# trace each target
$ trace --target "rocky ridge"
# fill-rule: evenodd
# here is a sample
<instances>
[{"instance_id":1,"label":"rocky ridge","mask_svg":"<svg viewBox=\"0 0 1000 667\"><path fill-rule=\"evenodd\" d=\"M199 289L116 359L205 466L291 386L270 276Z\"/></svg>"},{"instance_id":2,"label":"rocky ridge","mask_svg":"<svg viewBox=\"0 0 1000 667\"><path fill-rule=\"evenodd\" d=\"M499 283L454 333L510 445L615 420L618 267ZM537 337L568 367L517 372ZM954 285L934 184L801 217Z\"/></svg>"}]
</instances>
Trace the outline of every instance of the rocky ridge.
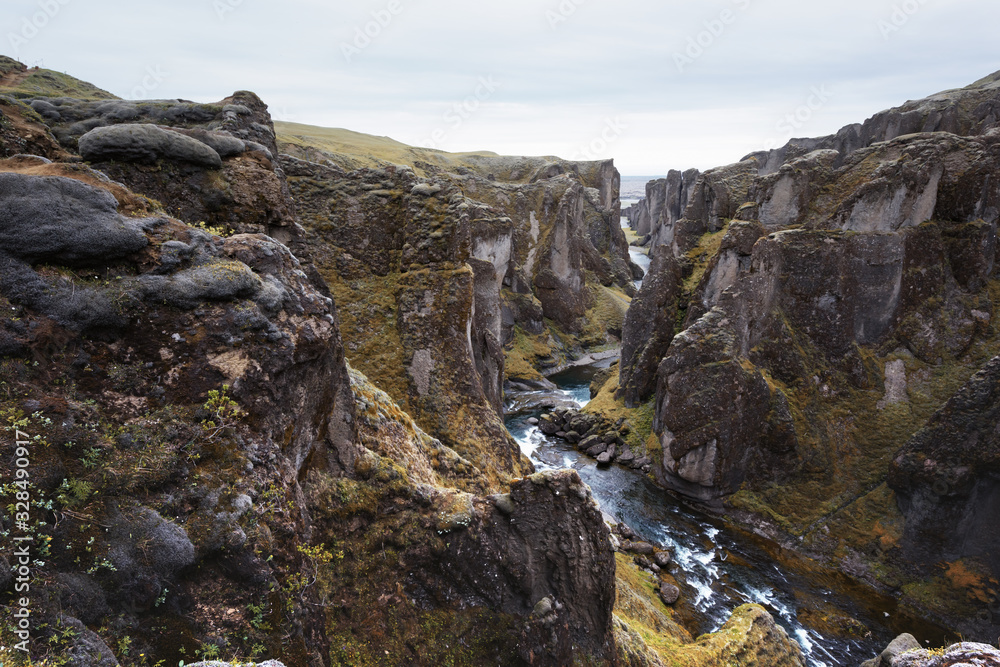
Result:
<instances>
[{"instance_id":1,"label":"rocky ridge","mask_svg":"<svg viewBox=\"0 0 1000 667\"><path fill-rule=\"evenodd\" d=\"M985 552L997 546L992 531L980 528L989 520L991 466L977 442L987 436L976 419L954 415L991 408L981 379L955 395L963 383L1000 351L995 319L997 238L997 74L967 88L943 93L881 114L828 138L792 141L789 145L704 174L678 173L649 185L647 200L629 213L634 225L649 225L654 265L626 318L617 396L628 408L654 403L654 430L663 450L652 470L666 487L739 516L767 517L772 534L799 541L801 548L877 585L905 588L907 604L936 610L939 618L969 634L988 631L993 615L966 611L988 601L1000 571ZM945 560L949 574L904 572L908 563ZM952 395L957 404L929 422L927 434L902 447ZM947 476L949 508L928 489ZM943 531L929 543L918 536L938 527Z\"/></svg>"}]
</instances>

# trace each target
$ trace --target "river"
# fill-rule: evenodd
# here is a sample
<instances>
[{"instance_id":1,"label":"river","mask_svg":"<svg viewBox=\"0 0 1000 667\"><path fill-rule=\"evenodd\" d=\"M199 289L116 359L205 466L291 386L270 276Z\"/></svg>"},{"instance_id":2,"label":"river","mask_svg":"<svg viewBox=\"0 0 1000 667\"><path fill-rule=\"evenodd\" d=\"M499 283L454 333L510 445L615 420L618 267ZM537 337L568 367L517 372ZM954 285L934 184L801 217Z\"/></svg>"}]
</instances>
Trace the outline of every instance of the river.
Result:
<instances>
[{"instance_id":1,"label":"river","mask_svg":"<svg viewBox=\"0 0 1000 667\"><path fill-rule=\"evenodd\" d=\"M688 620L687 627L694 635L719 630L737 606L753 602L764 606L793 639L798 641L811 667L852 667L879 653L898 634L909 631L925 644L939 646L949 639L941 629L903 613L893 598L876 592L831 569L820 566L756 535L735 530L716 518L698 512L639 473L617 466L599 470L595 462L562 440L548 437L527 421L543 412L530 409L508 415L506 426L538 469L571 468L577 470L607 514L629 525L645 539L673 552L677 579L683 583L685 595L677 614ZM589 384L595 372L612 364L610 359L574 369L549 377L560 389L556 392L564 401L583 407L590 399ZM511 409L524 404L523 397L510 396L508 402Z\"/></svg>"}]
</instances>

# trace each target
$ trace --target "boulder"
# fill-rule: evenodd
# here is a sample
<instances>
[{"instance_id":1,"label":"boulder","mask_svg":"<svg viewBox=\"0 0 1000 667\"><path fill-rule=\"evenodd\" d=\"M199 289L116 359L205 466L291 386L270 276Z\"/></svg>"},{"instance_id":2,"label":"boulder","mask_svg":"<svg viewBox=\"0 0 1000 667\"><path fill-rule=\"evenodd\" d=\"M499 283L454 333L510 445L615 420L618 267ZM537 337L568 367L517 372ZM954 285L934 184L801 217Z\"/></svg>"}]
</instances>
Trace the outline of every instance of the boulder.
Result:
<instances>
[{"instance_id":1,"label":"boulder","mask_svg":"<svg viewBox=\"0 0 1000 667\"><path fill-rule=\"evenodd\" d=\"M1000 650L991 645L971 642L965 642L948 647L942 654L917 647L907 652L901 652L895 655L890 662L885 662L883 653L883 662L878 666L899 667L991 667L995 665L1000 665Z\"/></svg>"},{"instance_id":2,"label":"boulder","mask_svg":"<svg viewBox=\"0 0 1000 667\"><path fill-rule=\"evenodd\" d=\"M143 249L148 243L144 229L152 225L154 221L128 219L118 213L118 202L110 192L70 178L26 175L15 173L0 173L0 250L27 262L56 261L64 265L78 266L119 259Z\"/></svg>"},{"instance_id":3,"label":"boulder","mask_svg":"<svg viewBox=\"0 0 1000 667\"><path fill-rule=\"evenodd\" d=\"M81 156L86 160L96 162L115 160L129 162L152 163L162 159L188 163L216 170L222 166L222 160L218 152L207 144L194 138L152 124L123 124L106 127L98 127L81 136L78 144Z\"/></svg>"},{"instance_id":4,"label":"boulder","mask_svg":"<svg viewBox=\"0 0 1000 667\"><path fill-rule=\"evenodd\" d=\"M655 554L655 547L647 542L639 541L637 542L631 542L625 550L635 554L646 556L651 556Z\"/></svg>"},{"instance_id":5,"label":"boulder","mask_svg":"<svg viewBox=\"0 0 1000 667\"><path fill-rule=\"evenodd\" d=\"M659 551L659 550L654 553L653 558L655 563L662 568L667 568L672 562L672 556L670 552L666 551Z\"/></svg>"},{"instance_id":6,"label":"boulder","mask_svg":"<svg viewBox=\"0 0 1000 667\"><path fill-rule=\"evenodd\" d=\"M543 415L538 426L542 433L549 435L554 435L559 432L559 425L553 421L550 416Z\"/></svg>"},{"instance_id":7,"label":"boulder","mask_svg":"<svg viewBox=\"0 0 1000 667\"><path fill-rule=\"evenodd\" d=\"M605 453L609 448L607 444L599 443L586 450L587 455L593 458L597 458Z\"/></svg>"},{"instance_id":8,"label":"boulder","mask_svg":"<svg viewBox=\"0 0 1000 667\"><path fill-rule=\"evenodd\" d=\"M145 299L156 302L160 302L186 309L193 309L205 301L233 301L240 298L251 299L257 296L264 288L264 283L246 264L237 261L214 259L202 265L183 270L168 276L146 275L139 279L142 294Z\"/></svg>"},{"instance_id":9,"label":"boulder","mask_svg":"<svg viewBox=\"0 0 1000 667\"><path fill-rule=\"evenodd\" d=\"M680 589L676 586L665 582L661 582L658 594L662 602L667 606L671 606L677 603L680 597Z\"/></svg>"},{"instance_id":10,"label":"boulder","mask_svg":"<svg viewBox=\"0 0 1000 667\"><path fill-rule=\"evenodd\" d=\"M922 648L919 642L911 634L905 633L895 638L882 652L879 657L880 664L886 667L891 667L895 658L908 651L920 650Z\"/></svg>"},{"instance_id":11,"label":"boulder","mask_svg":"<svg viewBox=\"0 0 1000 667\"><path fill-rule=\"evenodd\" d=\"M205 144L218 153L221 158L230 158L241 154L247 150L249 144L224 131L211 131L200 128L189 129L185 128L171 128L169 130L197 140Z\"/></svg>"},{"instance_id":12,"label":"boulder","mask_svg":"<svg viewBox=\"0 0 1000 667\"><path fill-rule=\"evenodd\" d=\"M119 667L119 663L113 652L99 636L88 628L78 619L67 616L60 616L58 624L62 628L68 631L66 635L72 637L70 645L66 651L67 664L71 667Z\"/></svg>"}]
</instances>

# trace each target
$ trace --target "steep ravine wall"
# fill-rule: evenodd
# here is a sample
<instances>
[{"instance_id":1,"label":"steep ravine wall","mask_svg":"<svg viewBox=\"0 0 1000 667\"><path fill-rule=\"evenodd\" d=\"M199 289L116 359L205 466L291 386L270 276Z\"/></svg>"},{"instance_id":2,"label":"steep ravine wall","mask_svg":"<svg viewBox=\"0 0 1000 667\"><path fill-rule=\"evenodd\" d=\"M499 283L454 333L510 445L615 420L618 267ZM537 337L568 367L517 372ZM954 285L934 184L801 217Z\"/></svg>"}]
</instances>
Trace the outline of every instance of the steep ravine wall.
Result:
<instances>
[{"instance_id":1,"label":"steep ravine wall","mask_svg":"<svg viewBox=\"0 0 1000 667\"><path fill-rule=\"evenodd\" d=\"M968 87L905 105L821 140L794 140L785 148L696 176L690 190L681 176L649 184L650 198L631 213L637 224L655 210L663 228L651 228L653 267L626 318L617 397L629 408L655 401L653 426L662 463L653 469L663 485L750 522L774 537L798 541L799 548L875 585L899 588L903 602L931 613L948 626L985 638L999 620L991 612L971 613L986 603L1000 574L988 553L1000 546L993 532L978 529L990 515L992 473L973 443L936 456L916 437L901 460L896 453L972 375L1000 351L994 308L1000 287L996 274L1000 138L994 129L1000 100L995 75ZM916 471L920 464L956 477L947 497L956 499L951 512ZM918 537L930 526L952 522L955 526L930 544ZM666 203L682 196L689 201L681 217ZM926 567L935 560L946 573ZM955 429L978 429L961 421Z\"/></svg>"}]
</instances>

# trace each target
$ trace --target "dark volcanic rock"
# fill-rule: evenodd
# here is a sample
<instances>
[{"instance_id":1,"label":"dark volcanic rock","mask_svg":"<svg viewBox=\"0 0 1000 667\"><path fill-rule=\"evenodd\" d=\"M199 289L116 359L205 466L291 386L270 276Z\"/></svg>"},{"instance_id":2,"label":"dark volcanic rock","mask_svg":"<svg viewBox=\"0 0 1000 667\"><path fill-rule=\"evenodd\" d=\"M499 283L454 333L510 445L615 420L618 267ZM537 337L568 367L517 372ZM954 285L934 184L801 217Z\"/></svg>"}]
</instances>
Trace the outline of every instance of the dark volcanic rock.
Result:
<instances>
[{"instance_id":1,"label":"dark volcanic rock","mask_svg":"<svg viewBox=\"0 0 1000 667\"><path fill-rule=\"evenodd\" d=\"M96 128L81 137L78 143L81 156L90 161L103 161L118 160L149 163L154 163L160 159L176 160L214 169L222 167L222 160L218 152L206 144L190 137L149 124L123 124L109 127Z\"/></svg>"},{"instance_id":2,"label":"dark volcanic rock","mask_svg":"<svg viewBox=\"0 0 1000 667\"><path fill-rule=\"evenodd\" d=\"M623 328L618 397L624 398L626 406L635 407L643 402L656 390L656 369L671 343L675 330L682 279L681 266L668 246L660 246L655 248L650 269L638 294L627 312Z\"/></svg>"},{"instance_id":3,"label":"dark volcanic rock","mask_svg":"<svg viewBox=\"0 0 1000 667\"><path fill-rule=\"evenodd\" d=\"M665 605L671 606L677 603L680 597L680 589L676 586L666 583L661 583L660 585L659 596Z\"/></svg>"},{"instance_id":4,"label":"dark volcanic rock","mask_svg":"<svg viewBox=\"0 0 1000 667\"><path fill-rule=\"evenodd\" d=\"M143 227L144 221L128 219L118 213L118 202L110 192L67 178L35 176L3 172L0 176L0 250L29 262L57 260L73 265L115 260L143 249L148 243Z\"/></svg>"},{"instance_id":5,"label":"dark volcanic rock","mask_svg":"<svg viewBox=\"0 0 1000 667\"><path fill-rule=\"evenodd\" d=\"M889 484L896 492L900 507L906 519L902 543L904 555L913 561L929 565L943 561L976 558L988 564L995 577L1000 577L1000 439L996 427L1000 419L1000 358L995 358L960 390L897 455L890 468Z\"/></svg>"},{"instance_id":6,"label":"dark volcanic rock","mask_svg":"<svg viewBox=\"0 0 1000 667\"><path fill-rule=\"evenodd\" d=\"M507 512L496 511L492 505L483 506L468 529L449 535L449 548L436 564L427 564L426 570L414 572L407 583L423 595L444 596L466 605L484 605L527 619L518 645L521 658L535 665L571 665L574 657L583 654L605 661L611 653L611 610L614 599L615 562L609 533L597 504L575 471L556 471L536 474L512 485Z\"/></svg>"},{"instance_id":7,"label":"dark volcanic rock","mask_svg":"<svg viewBox=\"0 0 1000 667\"><path fill-rule=\"evenodd\" d=\"M161 203L168 213L181 219L240 233L265 233L293 247L298 257L308 259L308 254L298 242L300 234L284 174L276 161L277 143L267 106L253 93L241 91L216 104L200 104L177 100L151 101L102 100L91 101L68 98L38 98L29 100L65 149L82 151L83 156L113 179Z\"/></svg>"}]
</instances>

